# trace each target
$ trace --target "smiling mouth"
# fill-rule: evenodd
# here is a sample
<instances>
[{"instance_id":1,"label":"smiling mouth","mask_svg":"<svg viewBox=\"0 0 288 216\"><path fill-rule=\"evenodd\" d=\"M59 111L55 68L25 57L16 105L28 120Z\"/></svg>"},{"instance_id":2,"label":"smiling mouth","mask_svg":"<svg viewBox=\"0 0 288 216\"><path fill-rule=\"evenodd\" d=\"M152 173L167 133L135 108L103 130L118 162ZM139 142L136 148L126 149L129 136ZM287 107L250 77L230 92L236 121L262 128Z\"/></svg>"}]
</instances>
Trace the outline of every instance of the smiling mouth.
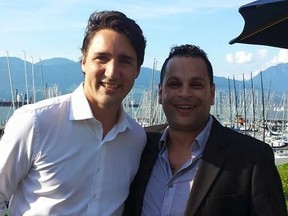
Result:
<instances>
[{"instance_id":1,"label":"smiling mouth","mask_svg":"<svg viewBox=\"0 0 288 216\"><path fill-rule=\"evenodd\" d=\"M110 89L115 89L119 88L120 85L116 84L107 83L103 82L99 82L101 83L99 84L105 88Z\"/></svg>"},{"instance_id":2,"label":"smiling mouth","mask_svg":"<svg viewBox=\"0 0 288 216\"><path fill-rule=\"evenodd\" d=\"M178 109L182 109L187 110L195 108L197 106L189 105L176 105L175 107Z\"/></svg>"}]
</instances>

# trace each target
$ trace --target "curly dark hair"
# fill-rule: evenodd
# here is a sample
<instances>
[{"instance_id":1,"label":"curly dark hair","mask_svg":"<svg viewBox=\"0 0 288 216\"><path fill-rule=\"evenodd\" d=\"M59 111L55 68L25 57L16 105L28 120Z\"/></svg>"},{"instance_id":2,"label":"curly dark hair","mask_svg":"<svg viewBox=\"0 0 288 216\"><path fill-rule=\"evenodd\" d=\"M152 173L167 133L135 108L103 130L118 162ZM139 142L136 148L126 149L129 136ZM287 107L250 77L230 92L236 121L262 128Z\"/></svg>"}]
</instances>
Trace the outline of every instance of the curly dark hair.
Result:
<instances>
[{"instance_id":1,"label":"curly dark hair","mask_svg":"<svg viewBox=\"0 0 288 216\"><path fill-rule=\"evenodd\" d=\"M208 58L206 53L201 49L197 46L188 44L184 44L186 45L174 46L172 47L168 57L166 59L161 69L160 78L160 84L164 83L163 82L163 79L165 75L166 69L167 64L170 59L175 56L179 56L190 57L194 58L197 57L203 59L207 66L208 75L210 80L210 84L212 84L214 83L213 78L213 70L212 65Z\"/></svg>"}]
</instances>

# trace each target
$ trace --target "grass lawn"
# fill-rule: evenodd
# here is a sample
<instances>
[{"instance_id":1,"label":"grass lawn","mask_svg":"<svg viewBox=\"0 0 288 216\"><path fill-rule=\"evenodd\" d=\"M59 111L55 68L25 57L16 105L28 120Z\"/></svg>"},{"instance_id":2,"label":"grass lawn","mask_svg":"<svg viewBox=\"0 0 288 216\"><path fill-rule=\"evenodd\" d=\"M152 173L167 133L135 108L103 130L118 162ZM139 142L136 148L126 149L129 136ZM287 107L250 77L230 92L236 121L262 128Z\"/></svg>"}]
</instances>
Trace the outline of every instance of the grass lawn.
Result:
<instances>
[{"instance_id":1,"label":"grass lawn","mask_svg":"<svg viewBox=\"0 0 288 216\"><path fill-rule=\"evenodd\" d=\"M280 165L277 167L282 181L283 189L286 201L286 205L288 208L288 163L285 164L281 165Z\"/></svg>"}]
</instances>

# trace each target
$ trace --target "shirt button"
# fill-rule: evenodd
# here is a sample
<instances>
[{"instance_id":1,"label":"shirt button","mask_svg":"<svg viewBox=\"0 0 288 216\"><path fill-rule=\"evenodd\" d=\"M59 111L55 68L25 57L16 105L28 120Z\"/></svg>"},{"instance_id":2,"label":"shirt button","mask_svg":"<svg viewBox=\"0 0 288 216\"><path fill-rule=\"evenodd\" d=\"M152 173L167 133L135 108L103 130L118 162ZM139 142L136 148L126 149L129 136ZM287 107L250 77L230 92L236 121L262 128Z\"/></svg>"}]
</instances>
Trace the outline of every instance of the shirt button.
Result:
<instances>
[{"instance_id":1,"label":"shirt button","mask_svg":"<svg viewBox=\"0 0 288 216\"><path fill-rule=\"evenodd\" d=\"M173 188L173 183L171 183L167 186L170 188Z\"/></svg>"}]
</instances>

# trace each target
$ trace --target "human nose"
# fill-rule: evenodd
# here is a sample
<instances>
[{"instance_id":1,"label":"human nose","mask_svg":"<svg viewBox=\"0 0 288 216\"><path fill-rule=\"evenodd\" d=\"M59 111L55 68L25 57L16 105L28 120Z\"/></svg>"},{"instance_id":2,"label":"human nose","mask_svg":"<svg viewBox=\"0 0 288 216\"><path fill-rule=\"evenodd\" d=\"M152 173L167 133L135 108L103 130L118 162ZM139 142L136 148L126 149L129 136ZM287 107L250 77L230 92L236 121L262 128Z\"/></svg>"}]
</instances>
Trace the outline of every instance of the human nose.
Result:
<instances>
[{"instance_id":1,"label":"human nose","mask_svg":"<svg viewBox=\"0 0 288 216\"><path fill-rule=\"evenodd\" d=\"M115 61L111 61L106 64L105 72L105 76L112 80L114 80L118 78L119 76L119 67L118 67L116 62Z\"/></svg>"},{"instance_id":2,"label":"human nose","mask_svg":"<svg viewBox=\"0 0 288 216\"><path fill-rule=\"evenodd\" d=\"M184 97L189 97L193 95L193 93L192 89L187 86L183 86L179 89L178 94L179 96Z\"/></svg>"}]
</instances>

